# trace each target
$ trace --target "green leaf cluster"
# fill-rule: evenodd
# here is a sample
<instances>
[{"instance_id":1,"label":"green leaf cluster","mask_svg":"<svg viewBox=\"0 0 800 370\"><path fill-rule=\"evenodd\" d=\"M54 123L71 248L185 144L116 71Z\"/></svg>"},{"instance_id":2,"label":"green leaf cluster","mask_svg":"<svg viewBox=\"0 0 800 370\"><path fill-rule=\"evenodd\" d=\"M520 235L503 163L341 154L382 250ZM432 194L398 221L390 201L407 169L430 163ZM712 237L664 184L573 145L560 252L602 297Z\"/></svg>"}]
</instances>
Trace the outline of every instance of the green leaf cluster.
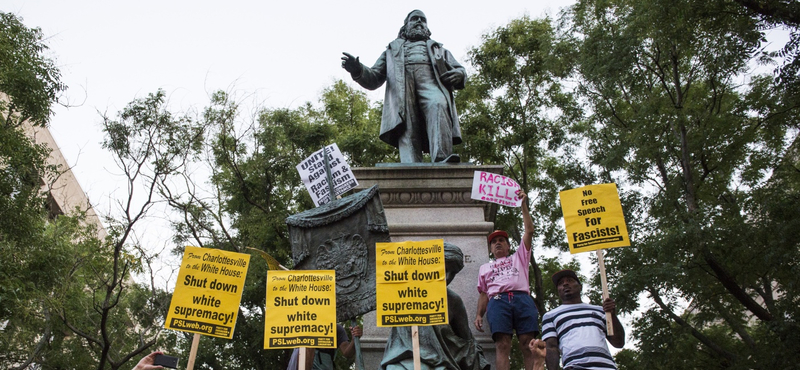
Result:
<instances>
[{"instance_id":1,"label":"green leaf cluster","mask_svg":"<svg viewBox=\"0 0 800 370\"><path fill-rule=\"evenodd\" d=\"M0 90L5 96L0 102L0 124L16 126L27 120L31 124L43 126L48 122L52 113L52 105L57 99L61 91L65 90L66 86L60 81L60 73L52 59L45 54L47 47L43 40L44 36L39 28L29 28L23 24L22 19L12 13L0 12Z\"/></svg>"},{"instance_id":2,"label":"green leaf cluster","mask_svg":"<svg viewBox=\"0 0 800 370\"><path fill-rule=\"evenodd\" d=\"M570 47L571 38L556 29L549 18L535 19L523 17L484 35L480 45L470 50L470 61L476 69L464 89L456 97L465 138L463 148L464 156L470 161L481 164L502 164L505 168L505 175L514 178L528 193L539 242L566 249L562 230L555 226L561 217L560 208L556 206L559 190L571 187L577 182L590 180L592 174L579 159L580 138L571 130L571 123L580 119L582 112L576 94L570 90L569 77L573 74L574 66L570 61L575 59L574 50ZM521 218L516 210L502 208L497 217L496 228L508 230L517 241L521 233ZM532 261L531 278L535 299L539 307L544 307L545 298L542 271L537 261Z\"/></svg>"}]
</instances>

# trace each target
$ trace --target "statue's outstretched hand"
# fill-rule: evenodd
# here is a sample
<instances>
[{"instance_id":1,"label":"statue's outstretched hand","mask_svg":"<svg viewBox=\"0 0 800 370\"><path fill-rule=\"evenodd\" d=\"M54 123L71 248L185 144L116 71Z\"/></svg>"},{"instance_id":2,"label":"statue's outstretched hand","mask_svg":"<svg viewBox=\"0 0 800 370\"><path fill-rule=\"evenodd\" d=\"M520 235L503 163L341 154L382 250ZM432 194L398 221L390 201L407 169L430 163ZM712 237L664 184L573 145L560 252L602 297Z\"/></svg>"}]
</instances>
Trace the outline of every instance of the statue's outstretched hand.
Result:
<instances>
[{"instance_id":1,"label":"statue's outstretched hand","mask_svg":"<svg viewBox=\"0 0 800 370\"><path fill-rule=\"evenodd\" d=\"M352 75L356 76L360 75L362 67L358 57L355 57L349 53L343 52L344 57L341 57L342 61L342 67Z\"/></svg>"},{"instance_id":2,"label":"statue's outstretched hand","mask_svg":"<svg viewBox=\"0 0 800 370\"><path fill-rule=\"evenodd\" d=\"M465 77L461 70L453 69L442 74L441 79L442 83L449 88L456 86L463 83Z\"/></svg>"}]
</instances>

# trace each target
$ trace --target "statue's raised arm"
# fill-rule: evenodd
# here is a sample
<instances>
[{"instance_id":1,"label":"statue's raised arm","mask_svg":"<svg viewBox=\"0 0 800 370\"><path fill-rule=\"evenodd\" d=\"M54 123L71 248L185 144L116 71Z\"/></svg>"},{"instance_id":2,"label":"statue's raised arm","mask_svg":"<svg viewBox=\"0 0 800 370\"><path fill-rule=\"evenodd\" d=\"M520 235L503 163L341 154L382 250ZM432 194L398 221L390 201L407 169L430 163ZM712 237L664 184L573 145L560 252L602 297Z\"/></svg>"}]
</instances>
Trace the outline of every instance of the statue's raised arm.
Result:
<instances>
[{"instance_id":1,"label":"statue's raised arm","mask_svg":"<svg viewBox=\"0 0 800 370\"><path fill-rule=\"evenodd\" d=\"M363 87L372 90L379 88L385 83L386 88L380 134L381 140L398 148L402 163L423 162L423 153L430 153L431 162L460 162L460 156L453 152L453 146L462 143L459 123L453 95L454 90L463 89L466 81L466 71L441 44L430 39L431 33L427 26L427 19L422 11L415 10L408 14L396 39L391 42L371 68L363 65L357 57L345 52L342 57L342 67L351 74L352 78Z\"/></svg>"}]
</instances>

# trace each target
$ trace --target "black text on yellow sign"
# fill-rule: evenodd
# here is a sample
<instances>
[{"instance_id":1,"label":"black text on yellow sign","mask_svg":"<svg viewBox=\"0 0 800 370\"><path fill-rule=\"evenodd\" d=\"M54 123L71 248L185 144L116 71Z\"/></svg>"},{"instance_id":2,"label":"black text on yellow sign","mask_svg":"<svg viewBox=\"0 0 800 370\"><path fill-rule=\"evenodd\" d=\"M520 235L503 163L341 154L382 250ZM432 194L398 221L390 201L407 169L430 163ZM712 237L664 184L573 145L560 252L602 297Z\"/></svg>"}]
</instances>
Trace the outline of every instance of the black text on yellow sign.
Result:
<instances>
[{"instance_id":1,"label":"black text on yellow sign","mask_svg":"<svg viewBox=\"0 0 800 370\"><path fill-rule=\"evenodd\" d=\"M560 198L571 254L615 247L629 246L630 242L616 185L615 183L591 185L575 189L560 191Z\"/></svg>"},{"instance_id":2,"label":"black text on yellow sign","mask_svg":"<svg viewBox=\"0 0 800 370\"><path fill-rule=\"evenodd\" d=\"M232 338L250 257L250 255L213 249L186 246L181 266L164 328L190 332L228 339Z\"/></svg>"},{"instance_id":3,"label":"black text on yellow sign","mask_svg":"<svg viewBox=\"0 0 800 370\"><path fill-rule=\"evenodd\" d=\"M267 276L267 283L264 348L271 349L305 347L326 348L335 348L336 338L336 311L335 270L306 270L284 271L269 270Z\"/></svg>"},{"instance_id":4,"label":"black text on yellow sign","mask_svg":"<svg viewBox=\"0 0 800 370\"><path fill-rule=\"evenodd\" d=\"M376 279L377 325L383 327L416 325L420 326L445 324L449 322L447 312L447 294L443 239L422 241L413 241L393 243L376 243Z\"/></svg>"}]
</instances>

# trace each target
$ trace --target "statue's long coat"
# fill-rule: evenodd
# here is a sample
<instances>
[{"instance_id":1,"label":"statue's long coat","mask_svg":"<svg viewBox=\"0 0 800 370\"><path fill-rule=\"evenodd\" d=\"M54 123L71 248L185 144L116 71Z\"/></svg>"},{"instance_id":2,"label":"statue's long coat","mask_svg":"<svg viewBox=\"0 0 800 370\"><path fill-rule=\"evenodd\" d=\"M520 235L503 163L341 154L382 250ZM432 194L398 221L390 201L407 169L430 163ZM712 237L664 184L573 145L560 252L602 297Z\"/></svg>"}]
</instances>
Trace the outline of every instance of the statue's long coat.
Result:
<instances>
[{"instance_id":1,"label":"statue's long coat","mask_svg":"<svg viewBox=\"0 0 800 370\"><path fill-rule=\"evenodd\" d=\"M405 123L407 99L414 99L405 92L405 65L403 49L403 44L406 40L399 38L391 42L386 49L372 67L367 67L362 64L362 72L360 76L354 77L354 80L366 89L374 90L386 83L386 88L379 139L397 148L399 139L406 127ZM447 98L450 117L452 122L453 144L458 144L462 142L458 117L452 92L443 85L440 78L441 74L452 69L460 69L466 78L466 70L454 58L450 52L442 47L442 44L429 39L427 43L428 55L434 70L438 87ZM464 80L452 89L464 89ZM427 148L427 137L426 142L425 148Z\"/></svg>"}]
</instances>

